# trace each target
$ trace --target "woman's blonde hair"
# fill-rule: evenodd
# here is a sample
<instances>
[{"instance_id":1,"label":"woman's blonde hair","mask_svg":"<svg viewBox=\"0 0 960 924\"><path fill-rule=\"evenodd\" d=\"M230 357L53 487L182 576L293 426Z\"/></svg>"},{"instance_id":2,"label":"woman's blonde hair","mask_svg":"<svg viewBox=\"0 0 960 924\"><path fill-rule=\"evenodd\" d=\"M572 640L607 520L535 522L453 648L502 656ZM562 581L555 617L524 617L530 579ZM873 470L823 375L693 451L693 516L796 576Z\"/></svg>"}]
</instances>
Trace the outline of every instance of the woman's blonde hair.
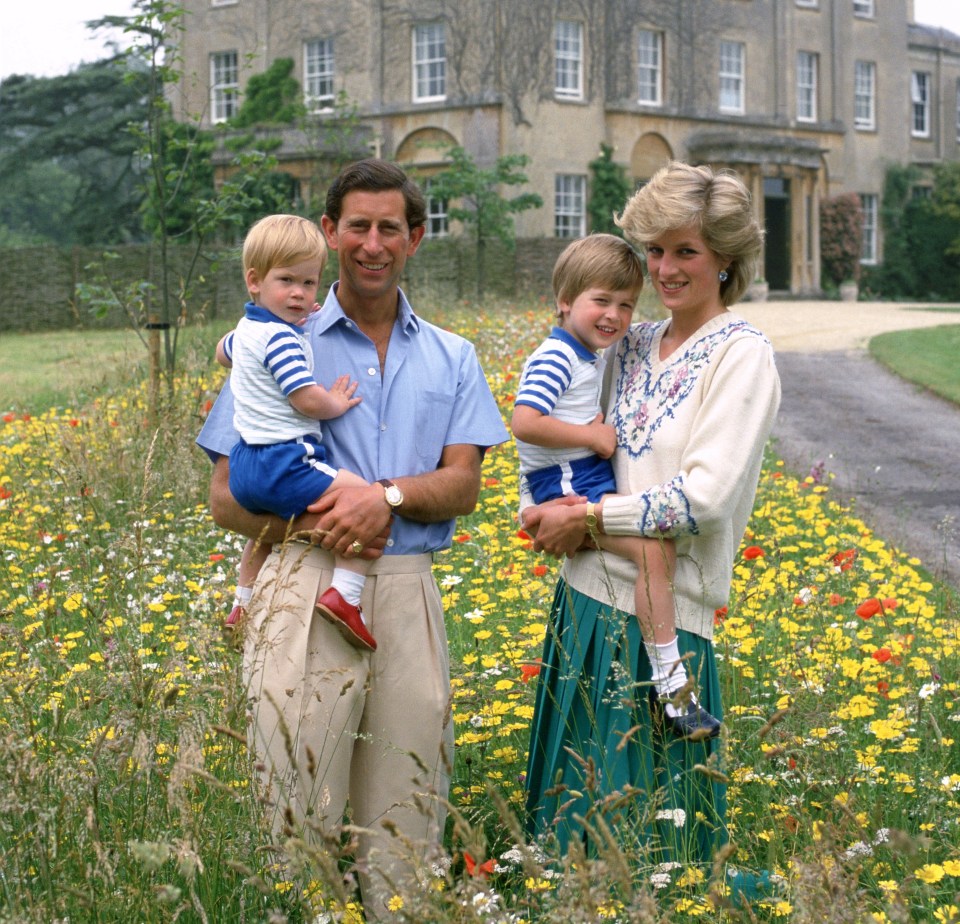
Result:
<instances>
[{"instance_id":1,"label":"woman's blonde hair","mask_svg":"<svg viewBox=\"0 0 960 924\"><path fill-rule=\"evenodd\" d=\"M763 232L754 214L749 192L741 179L730 171L715 172L709 166L695 166L674 160L663 167L629 199L623 211L615 220L627 239L642 249L666 232L691 227L697 231L711 251L723 260L730 260L727 280L720 283L720 298L727 308L740 299L754 280L763 242Z\"/></svg>"},{"instance_id":2,"label":"woman's blonde hair","mask_svg":"<svg viewBox=\"0 0 960 924\"><path fill-rule=\"evenodd\" d=\"M326 264L327 249L323 234L314 222L298 216L285 214L277 214L263 217L251 227L245 239L242 252L242 260L244 275L252 268L261 281L274 266L288 267L307 260L316 259L319 274Z\"/></svg>"},{"instance_id":3,"label":"woman's blonde hair","mask_svg":"<svg viewBox=\"0 0 960 924\"><path fill-rule=\"evenodd\" d=\"M572 242L560 254L555 264L552 276L552 285L556 302L570 304L583 292L592 288L604 288L614 291L631 291L639 295L643 285L644 270L642 260L628 242L614 235L603 233L596 233Z\"/></svg>"}]
</instances>

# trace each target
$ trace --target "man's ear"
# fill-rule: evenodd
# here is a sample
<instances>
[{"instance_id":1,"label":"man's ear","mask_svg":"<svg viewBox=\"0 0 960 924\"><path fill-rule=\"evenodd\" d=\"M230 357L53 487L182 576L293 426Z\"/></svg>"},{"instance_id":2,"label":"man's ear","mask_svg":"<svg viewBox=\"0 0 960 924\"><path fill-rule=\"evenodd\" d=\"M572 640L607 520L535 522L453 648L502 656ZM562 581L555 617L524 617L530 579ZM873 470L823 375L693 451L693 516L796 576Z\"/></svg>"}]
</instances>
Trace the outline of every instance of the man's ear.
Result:
<instances>
[{"instance_id":1,"label":"man's ear","mask_svg":"<svg viewBox=\"0 0 960 924\"><path fill-rule=\"evenodd\" d=\"M321 216L320 225L329 248L333 250L337 250L337 226L335 222L325 214Z\"/></svg>"},{"instance_id":2,"label":"man's ear","mask_svg":"<svg viewBox=\"0 0 960 924\"><path fill-rule=\"evenodd\" d=\"M424 225L417 226L418 227L411 229L408 247L407 255L412 256L418 248L424 237L426 229Z\"/></svg>"}]
</instances>

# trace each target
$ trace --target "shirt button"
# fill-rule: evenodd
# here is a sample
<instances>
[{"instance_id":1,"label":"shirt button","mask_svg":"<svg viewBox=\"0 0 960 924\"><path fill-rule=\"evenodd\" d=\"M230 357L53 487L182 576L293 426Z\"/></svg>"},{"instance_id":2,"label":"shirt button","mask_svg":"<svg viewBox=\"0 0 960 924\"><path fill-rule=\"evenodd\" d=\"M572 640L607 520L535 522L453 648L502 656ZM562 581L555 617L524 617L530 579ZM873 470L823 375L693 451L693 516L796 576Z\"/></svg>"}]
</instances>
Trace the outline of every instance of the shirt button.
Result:
<instances>
[{"instance_id":1,"label":"shirt button","mask_svg":"<svg viewBox=\"0 0 960 924\"><path fill-rule=\"evenodd\" d=\"M374 367L371 367L367 369L367 374L371 376L375 375L377 371Z\"/></svg>"},{"instance_id":2,"label":"shirt button","mask_svg":"<svg viewBox=\"0 0 960 924\"><path fill-rule=\"evenodd\" d=\"M385 422L381 422L380 426L380 430L382 431L386 431L387 427L386 423Z\"/></svg>"},{"instance_id":3,"label":"shirt button","mask_svg":"<svg viewBox=\"0 0 960 924\"><path fill-rule=\"evenodd\" d=\"M394 539L388 539L386 543L387 547L393 547L394 543Z\"/></svg>"}]
</instances>

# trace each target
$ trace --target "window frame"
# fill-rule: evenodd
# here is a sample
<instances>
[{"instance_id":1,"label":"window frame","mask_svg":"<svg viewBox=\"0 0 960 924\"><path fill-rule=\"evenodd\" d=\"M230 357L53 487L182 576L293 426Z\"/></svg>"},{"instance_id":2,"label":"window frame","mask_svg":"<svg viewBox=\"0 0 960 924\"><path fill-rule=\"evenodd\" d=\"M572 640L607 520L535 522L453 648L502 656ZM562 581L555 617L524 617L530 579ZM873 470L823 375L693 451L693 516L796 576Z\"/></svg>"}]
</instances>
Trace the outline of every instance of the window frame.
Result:
<instances>
[{"instance_id":1,"label":"window frame","mask_svg":"<svg viewBox=\"0 0 960 924\"><path fill-rule=\"evenodd\" d=\"M639 29L637 36L637 99L639 104L649 106L663 106L663 63L664 33L658 30L644 29ZM643 44L644 36L652 37L653 41L652 47L644 49ZM644 98L643 93L644 86L652 88L653 98ZM644 63L644 53L652 51L653 63ZM652 80L643 80L644 73L652 75Z\"/></svg>"},{"instance_id":2,"label":"window frame","mask_svg":"<svg viewBox=\"0 0 960 924\"><path fill-rule=\"evenodd\" d=\"M876 120L876 77L877 69L875 61L856 60L854 78L854 129L861 131L875 131L877 127ZM865 110L869 110L867 114L860 114Z\"/></svg>"},{"instance_id":3,"label":"window frame","mask_svg":"<svg viewBox=\"0 0 960 924\"><path fill-rule=\"evenodd\" d=\"M412 58L412 98L415 103L439 102L446 100L446 46L445 23L436 22L418 23L413 26L411 46Z\"/></svg>"},{"instance_id":4,"label":"window frame","mask_svg":"<svg viewBox=\"0 0 960 924\"><path fill-rule=\"evenodd\" d=\"M239 110L239 58L237 50L210 52L209 57L210 89L210 106L211 124L223 124L236 115ZM223 63L231 57L233 63Z\"/></svg>"},{"instance_id":5,"label":"window frame","mask_svg":"<svg viewBox=\"0 0 960 924\"><path fill-rule=\"evenodd\" d=\"M932 80L930 72L920 71L911 71L910 86L911 112L911 136L915 138L931 138L932 90ZM923 125L918 127L918 115L922 120Z\"/></svg>"},{"instance_id":6,"label":"window frame","mask_svg":"<svg viewBox=\"0 0 960 924\"><path fill-rule=\"evenodd\" d=\"M582 174L567 174L557 173L554 179L554 237L558 239L570 240L585 236L586 231L586 203L587 177Z\"/></svg>"},{"instance_id":7,"label":"window frame","mask_svg":"<svg viewBox=\"0 0 960 924\"><path fill-rule=\"evenodd\" d=\"M316 38L304 41L303 48L303 69L304 103L309 112L315 113L333 110L336 97L334 85L335 73L334 40L330 37L326 38ZM318 83L318 91L326 80L329 84L329 93L311 92L311 84L314 80ZM326 53L320 52L315 57L311 55L311 46L326 46ZM311 59L318 61L322 66L315 73L311 71ZM325 61L328 65L327 69L321 69Z\"/></svg>"},{"instance_id":8,"label":"window frame","mask_svg":"<svg viewBox=\"0 0 960 924\"><path fill-rule=\"evenodd\" d=\"M805 8L818 9L819 7L819 0L795 0L797 7Z\"/></svg>"},{"instance_id":9,"label":"window frame","mask_svg":"<svg viewBox=\"0 0 960 924\"><path fill-rule=\"evenodd\" d=\"M568 100L580 100L584 99L583 82L583 60L584 34L583 23L576 20L558 19L554 25L554 94L557 99Z\"/></svg>"},{"instance_id":10,"label":"window frame","mask_svg":"<svg viewBox=\"0 0 960 924\"><path fill-rule=\"evenodd\" d=\"M429 178L422 184L426 207L425 238L434 240L448 237L450 233L448 209L449 201L445 198L432 195L430 190L431 182Z\"/></svg>"},{"instance_id":11,"label":"window frame","mask_svg":"<svg viewBox=\"0 0 960 924\"><path fill-rule=\"evenodd\" d=\"M719 46L719 69L718 73L719 89L718 107L721 113L732 114L745 114L745 96L746 48L745 43L727 40L721 40ZM731 60L729 54L725 56L725 50L729 52L737 48L737 62L739 66L739 71L724 70L725 59L729 64ZM735 93L738 101L736 105L724 105L725 87L726 80L726 91Z\"/></svg>"},{"instance_id":12,"label":"window frame","mask_svg":"<svg viewBox=\"0 0 960 924\"><path fill-rule=\"evenodd\" d=\"M877 194L859 193L863 218L862 225L862 238L863 242L861 256L859 262L863 265L876 265L878 261L879 229L879 197Z\"/></svg>"},{"instance_id":13,"label":"window frame","mask_svg":"<svg viewBox=\"0 0 960 924\"><path fill-rule=\"evenodd\" d=\"M876 16L874 0L853 0L853 13L855 17L862 18L868 18L872 19Z\"/></svg>"},{"instance_id":14,"label":"window frame","mask_svg":"<svg viewBox=\"0 0 960 924\"><path fill-rule=\"evenodd\" d=\"M815 52L798 50L796 60L796 118L798 122L809 123L815 123L818 118L818 85L819 55Z\"/></svg>"}]
</instances>

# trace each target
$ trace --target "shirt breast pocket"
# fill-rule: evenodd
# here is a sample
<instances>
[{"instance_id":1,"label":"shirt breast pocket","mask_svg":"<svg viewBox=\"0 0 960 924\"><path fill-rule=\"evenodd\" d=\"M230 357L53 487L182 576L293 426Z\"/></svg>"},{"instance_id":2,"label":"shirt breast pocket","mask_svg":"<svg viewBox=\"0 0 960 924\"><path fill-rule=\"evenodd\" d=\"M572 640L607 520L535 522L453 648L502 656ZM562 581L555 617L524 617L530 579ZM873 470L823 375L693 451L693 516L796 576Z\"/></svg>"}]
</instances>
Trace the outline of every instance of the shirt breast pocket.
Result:
<instances>
[{"instance_id":1,"label":"shirt breast pocket","mask_svg":"<svg viewBox=\"0 0 960 924\"><path fill-rule=\"evenodd\" d=\"M432 468L436 467L446 440L455 399L451 393L420 389L416 396L416 428L414 440L417 455L421 462Z\"/></svg>"}]
</instances>

